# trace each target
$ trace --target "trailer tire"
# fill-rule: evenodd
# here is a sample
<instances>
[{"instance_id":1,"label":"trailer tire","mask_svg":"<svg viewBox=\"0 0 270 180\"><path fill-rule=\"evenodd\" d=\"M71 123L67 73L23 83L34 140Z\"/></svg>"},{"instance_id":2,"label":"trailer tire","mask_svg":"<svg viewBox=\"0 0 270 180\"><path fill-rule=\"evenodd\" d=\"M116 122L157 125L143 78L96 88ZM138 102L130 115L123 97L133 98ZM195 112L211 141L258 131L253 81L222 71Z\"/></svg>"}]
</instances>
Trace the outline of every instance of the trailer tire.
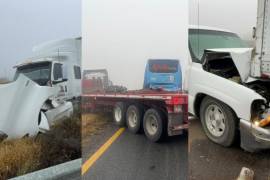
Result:
<instances>
[{"instance_id":1,"label":"trailer tire","mask_svg":"<svg viewBox=\"0 0 270 180\"><path fill-rule=\"evenodd\" d=\"M228 106L222 102L210 97L205 97L202 102L201 106L200 107L200 117L201 121L204 131L208 138L214 142L223 146L227 147L231 146L234 142L236 138L237 134L237 118L236 116L229 106Z\"/></svg>"},{"instance_id":2,"label":"trailer tire","mask_svg":"<svg viewBox=\"0 0 270 180\"><path fill-rule=\"evenodd\" d=\"M145 134L149 140L150 140L153 142L157 142L161 140L164 134L165 130L165 126L163 120L163 115L159 110L153 109L148 109L145 114L143 120L143 127Z\"/></svg>"},{"instance_id":3,"label":"trailer tire","mask_svg":"<svg viewBox=\"0 0 270 180\"><path fill-rule=\"evenodd\" d=\"M143 110L141 106L139 105L130 105L127 110L126 117L126 123L129 130L131 132L135 134L139 133L141 129L143 118Z\"/></svg>"},{"instance_id":4,"label":"trailer tire","mask_svg":"<svg viewBox=\"0 0 270 180\"><path fill-rule=\"evenodd\" d=\"M121 127L125 126L126 120L126 115L127 107L125 103L119 102L115 104L113 112L114 121L116 124L117 125Z\"/></svg>"}]
</instances>

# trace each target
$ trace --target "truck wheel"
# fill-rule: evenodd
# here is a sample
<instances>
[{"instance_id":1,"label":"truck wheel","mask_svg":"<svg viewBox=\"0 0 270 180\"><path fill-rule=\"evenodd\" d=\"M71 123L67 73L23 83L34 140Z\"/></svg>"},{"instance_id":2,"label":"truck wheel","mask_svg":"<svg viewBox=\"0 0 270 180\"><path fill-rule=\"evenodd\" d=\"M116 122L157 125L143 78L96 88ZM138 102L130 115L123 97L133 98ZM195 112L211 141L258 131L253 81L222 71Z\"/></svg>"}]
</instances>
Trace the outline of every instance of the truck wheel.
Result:
<instances>
[{"instance_id":1,"label":"truck wheel","mask_svg":"<svg viewBox=\"0 0 270 180\"><path fill-rule=\"evenodd\" d=\"M114 121L117 125L121 127L125 126L126 112L127 107L126 106L124 103L120 102L119 102L115 104L113 112L114 116L112 117L114 117Z\"/></svg>"},{"instance_id":2,"label":"truck wheel","mask_svg":"<svg viewBox=\"0 0 270 180\"><path fill-rule=\"evenodd\" d=\"M147 110L144 116L143 121L143 127L145 134L149 140L153 141L154 142L160 141L164 132L164 124L162 120L162 116L163 117L161 112L154 109L150 109L148 110Z\"/></svg>"},{"instance_id":3,"label":"truck wheel","mask_svg":"<svg viewBox=\"0 0 270 180\"><path fill-rule=\"evenodd\" d=\"M136 134L137 133L140 131L143 118L143 111L141 107L140 106L132 105L128 107L126 115L126 123L128 128L131 132Z\"/></svg>"},{"instance_id":4,"label":"truck wheel","mask_svg":"<svg viewBox=\"0 0 270 180\"><path fill-rule=\"evenodd\" d=\"M223 103L215 99L210 97L207 97L203 99L200 109L200 117L204 131L209 139L216 143L217 143L226 147L231 146L236 138L235 139L236 136L237 118L234 113L230 108L230 107Z\"/></svg>"}]
</instances>

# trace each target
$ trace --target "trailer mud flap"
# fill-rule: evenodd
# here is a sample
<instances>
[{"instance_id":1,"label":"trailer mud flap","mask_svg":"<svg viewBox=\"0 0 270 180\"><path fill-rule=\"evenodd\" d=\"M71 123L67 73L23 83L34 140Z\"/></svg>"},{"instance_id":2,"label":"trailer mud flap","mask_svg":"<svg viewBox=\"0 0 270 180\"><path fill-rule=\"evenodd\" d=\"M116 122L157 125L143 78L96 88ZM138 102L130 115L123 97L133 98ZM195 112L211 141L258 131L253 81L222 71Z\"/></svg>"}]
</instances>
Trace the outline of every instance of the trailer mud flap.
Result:
<instances>
[{"instance_id":1,"label":"trailer mud flap","mask_svg":"<svg viewBox=\"0 0 270 180\"><path fill-rule=\"evenodd\" d=\"M183 129L185 129L183 125L184 125L184 115L180 114L169 113L168 116L168 136L180 135L183 134Z\"/></svg>"},{"instance_id":2,"label":"trailer mud flap","mask_svg":"<svg viewBox=\"0 0 270 180\"><path fill-rule=\"evenodd\" d=\"M4 84L0 85L0 131L6 135L7 139L14 138L18 138L22 137L26 135L36 135L39 131L39 127L38 122L40 111L42 106L46 100L52 97L59 92L58 88L44 86L40 86L25 76L24 75L20 75L17 80L13 82L8 84Z\"/></svg>"}]
</instances>

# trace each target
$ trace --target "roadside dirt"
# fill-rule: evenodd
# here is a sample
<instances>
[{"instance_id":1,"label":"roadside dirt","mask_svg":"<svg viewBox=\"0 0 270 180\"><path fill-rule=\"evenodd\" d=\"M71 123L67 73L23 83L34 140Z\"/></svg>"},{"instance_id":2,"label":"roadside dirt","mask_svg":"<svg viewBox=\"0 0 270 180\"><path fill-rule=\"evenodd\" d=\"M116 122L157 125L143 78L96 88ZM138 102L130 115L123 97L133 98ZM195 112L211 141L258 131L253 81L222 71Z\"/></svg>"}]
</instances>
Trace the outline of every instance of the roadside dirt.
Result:
<instances>
[{"instance_id":1,"label":"roadside dirt","mask_svg":"<svg viewBox=\"0 0 270 180\"><path fill-rule=\"evenodd\" d=\"M94 136L98 134L101 134L107 125L112 122L111 117L111 115L109 114L104 114L100 113L96 114L92 113L87 113L89 114L83 114L82 117L82 145L83 147L86 143L87 145L91 139L91 136Z\"/></svg>"},{"instance_id":2,"label":"roadside dirt","mask_svg":"<svg viewBox=\"0 0 270 180\"><path fill-rule=\"evenodd\" d=\"M216 179L221 180L236 179L240 172L243 166L251 169L255 172L254 180L270 180L270 150L253 153L249 153L240 148L239 143L236 143L234 146L226 148L216 144L210 141L206 136L203 131L200 121L194 118L191 122L189 130L189 144L190 148L189 157L189 180L201 180Z\"/></svg>"},{"instance_id":3,"label":"roadside dirt","mask_svg":"<svg viewBox=\"0 0 270 180\"><path fill-rule=\"evenodd\" d=\"M76 113L73 117L62 121L54 126L51 131L45 134L40 134L36 137L32 137L15 140L5 141L0 144L0 179L6 179L18 176L38 170L79 158L81 157L81 118L79 113Z\"/></svg>"},{"instance_id":4,"label":"roadside dirt","mask_svg":"<svg viewBox=\"0 0 270 180\"><path fill-rule=\"evenodd\" d=\"M9 81L5 79L1 78L0 79L0 84L5 84L9 83Z\"/></svg>"}]
</instances>

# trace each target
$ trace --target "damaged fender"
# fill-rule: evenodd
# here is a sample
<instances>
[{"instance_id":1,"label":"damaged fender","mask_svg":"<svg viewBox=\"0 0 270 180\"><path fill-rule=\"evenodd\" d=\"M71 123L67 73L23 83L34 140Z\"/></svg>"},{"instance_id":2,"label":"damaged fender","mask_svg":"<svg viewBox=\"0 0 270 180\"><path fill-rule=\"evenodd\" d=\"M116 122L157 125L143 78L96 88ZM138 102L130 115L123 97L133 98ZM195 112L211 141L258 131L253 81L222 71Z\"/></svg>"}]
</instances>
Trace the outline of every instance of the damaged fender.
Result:
<instances>
[{"instance_id":1,"label":"damaged fender","mask_svg":"<svg viewBox=\"0 0 270 180\"><path fill-rule=\"evenodd\" d=\"M58 88L44 86L40 86L25 76L21 74L16 81L11 83L7 84L0 85L0 133L5 134L8 139L23 137L23 136L30 135L30 136L35 135L40 131L38 121L40 114L41 108L44 103L47 99L51 98L59 92ZM47 127L46 122L42 121L41 125L45 128ZM44 120L45 116L42 114L40 119Z\"/></svg>"},{"instance_id":2,"label":"damaged fender","mask_svg":"<svg viewBox=\"0 0 270 180\"><path fill-rule=\"evenodd\" d=\"M255 101L259 101L263 102L267 105L267 99L251 88L242 84L233 81L228 78L223 77L208 71L204 69L206 61L203 60L203 64L197 63L193 63L190 69L189 80L189 110L192 114L196 114L196 101L200 95L207 95L217 99L228 105L235 113L240 120L241 143L241 147L250 152L262 149L270 148L270 129L261 128L257 127L253 127L251 110L252 112L252 105ZM252 53L252 49L248 48L243 48L241 49L209 49L205 51L204 57L206 58L207 53L227 53L230 55L233 62L240 75L241 82L245 83L249 83L257 81L257 79L250 77ZM219 62L219 59L215 60Z\"/></svg>"}]
</instances>

